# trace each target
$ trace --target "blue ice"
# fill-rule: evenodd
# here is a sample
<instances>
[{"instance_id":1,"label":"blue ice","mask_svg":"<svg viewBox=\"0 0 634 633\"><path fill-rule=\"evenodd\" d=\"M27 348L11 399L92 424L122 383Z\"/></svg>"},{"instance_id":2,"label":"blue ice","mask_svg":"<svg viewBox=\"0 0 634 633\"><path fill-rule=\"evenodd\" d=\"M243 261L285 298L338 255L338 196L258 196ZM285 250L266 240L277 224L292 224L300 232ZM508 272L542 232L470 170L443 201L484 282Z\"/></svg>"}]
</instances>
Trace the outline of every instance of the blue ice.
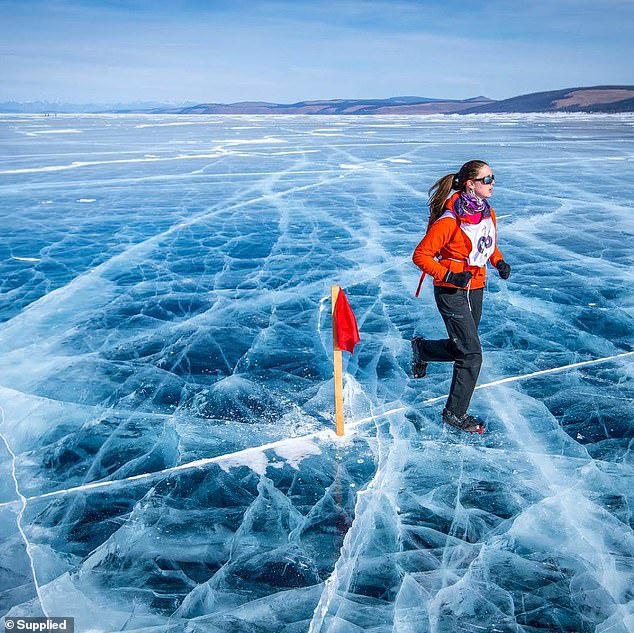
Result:
<instances>
[{"instance_id":1,"label":"blue ice","mask_svg":"<svg viewBox=\"0 0 634 633\"><path fill-rule=\"evenodd\" d=\"M89 115L3 115L0 119L0 190L3 213L0 278L0 614L74 616L76 630L234 633L634 632L633 285L634 116L577 114L382 117ZM425 227L427 188L471 157L487 159L498 177L493 204L500 219L500 246L514 270L508 283L490 275L481 330L485 361L472 408L489 422L486 436L466 438L440 426L439 415L452 378L449 366L432 366L423 381L408 377L410 337L445 335L428 285L414 298L418 275L409 258ZM332 283L342 284L357 315L362 341L345 361L346 437L334 437L329 294Z\"/></svg>"}]
</instances>

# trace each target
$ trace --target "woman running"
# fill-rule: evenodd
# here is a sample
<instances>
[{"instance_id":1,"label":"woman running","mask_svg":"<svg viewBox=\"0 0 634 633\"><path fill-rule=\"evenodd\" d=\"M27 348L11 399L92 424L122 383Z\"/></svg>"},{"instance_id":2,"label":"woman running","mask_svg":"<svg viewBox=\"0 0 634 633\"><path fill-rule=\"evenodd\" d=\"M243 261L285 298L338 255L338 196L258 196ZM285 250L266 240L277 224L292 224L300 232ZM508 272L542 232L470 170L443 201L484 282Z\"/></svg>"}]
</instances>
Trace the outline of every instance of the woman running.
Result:
<instances>
[{"instance_id":1,"label":"woman running","mask_svg":"<svg viewBox=\"0 0 634 633\"><path fill-rule=\"evenodd\" d=\"M412 373L415 378L425 377L428 362L454 362L453 377L447 402L442 414L443 422L464 431L484 433L485 423L467 412L480 370L482 359L482 352L478 333L486 275L487 260L497 269L502 279L508 279L511 270L497 246L496 216L488 201L493 192L495 178L489 165L485 161L473 160L464 164L457 173L447 175L439 179L429 190L429 202L430 214L427 233L414 251L413 261L424 273L433 277L435 300L450 338L441 340L428 340L416 336L412 341L413 358Z\"/></svg>"}]
</instances>

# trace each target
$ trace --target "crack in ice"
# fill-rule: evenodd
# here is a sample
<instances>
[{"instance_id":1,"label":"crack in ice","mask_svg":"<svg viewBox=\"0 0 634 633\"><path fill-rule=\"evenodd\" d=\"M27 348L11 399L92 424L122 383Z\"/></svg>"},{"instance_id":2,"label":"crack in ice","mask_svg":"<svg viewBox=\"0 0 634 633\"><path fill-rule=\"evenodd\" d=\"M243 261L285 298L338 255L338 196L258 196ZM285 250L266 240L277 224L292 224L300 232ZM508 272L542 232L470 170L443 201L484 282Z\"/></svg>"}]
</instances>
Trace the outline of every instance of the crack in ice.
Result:
<instances>
[{"instance_id":1,"label":"crack in ice","mask_svg":"<svg viewBox=\"0 0 634 633\"><path fill-rule=\"evenodd\" d=\"M570 486L566 478L558 468L553 456L542 450L524 450L527 457L541 477L549 493L539 503L560 509L565 526L561 531L570 531L577 535L575 542L579 544L576 553L589 564L593 575L599 585L613 598L616 610L623 618L624 623L627 616L627 604L622 602L618 592L619 568L619 553L611 549L610 545L605 542L604 536L593 529L593 523L598 517L598 506L584 491L580 486ZM509 435L522 447L539 447L542 442L540 437L517 411L513 399L507 399L504 407L499 408L502 421Z\"/></svg>"},{"instance_id":2,"label":"crack in ice","mask_svg":"<svg viewBox=\"0 0 634 633\"><path fill-rule=\"evenodd\" d=\"M19 486L16 474L16 461L17 457L11 448L8 441L2 432L0 432L0 437L3 441L11 457L11 474L14 484L16 492L20 500L21 506L18 512L16 521L18 529L25 544L25 548L28 559L29 557L30 566L37 595L43 612L46 617L50 617L46 609L37 580L34 563L31 551L32 546L26 535L22 526L22 518L27 506L27 500L21 492ZM0 428L4 425L5 418L3 409L0 405Z\"/></svg>"},{"instance_id":3,"label":"crack in ice","mask_svg":"<svg viewBox=\"0 0 634 633\"><path fill-rule=\"evenodd\" d=\"M275 192L268 192L254 198L225 207L213 208L186 220L177 223L165 230L133 245L104 262L73 279L67 284L51 291L28 306L24 311L2 324L1 329L6 330L17 321L21 320L22 316L27 313L32 313L36 308L40 307L74 289L82 290L87 281L99 276L117 263L124 261L129 265L129 259L135 255L144 255L161 240L181 230L194 226L200 222L211 218L214 214L231 212L266 201L277 200L291 194L316 188L345 179L350 173L346 172L332 177L322 179L317 182L293 187Z\"/></svg>"}]
</instances>

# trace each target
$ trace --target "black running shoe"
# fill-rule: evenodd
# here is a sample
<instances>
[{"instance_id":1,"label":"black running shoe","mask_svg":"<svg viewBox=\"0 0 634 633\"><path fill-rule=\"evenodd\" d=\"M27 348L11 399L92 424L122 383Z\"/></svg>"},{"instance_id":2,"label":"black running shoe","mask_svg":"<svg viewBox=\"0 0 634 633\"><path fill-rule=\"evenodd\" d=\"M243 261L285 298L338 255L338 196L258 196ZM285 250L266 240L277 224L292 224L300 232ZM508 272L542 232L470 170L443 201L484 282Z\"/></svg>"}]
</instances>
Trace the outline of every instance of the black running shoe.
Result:
<instances>
[{"instance_id":1,"label":"black running shoe","mask_svg":"<svg viewBox=\"0 0 634 633\"><path fill-rule=\"evenodd\" d=\"M412 359L411 370L413 377L417 379L425 377L428 363L420 359L418 347L423 341L423 337L415 337L411 340L412 352Z\"/></svg>"},{"instance_id":2,"label":"black running shoe","mask_svg":"<svg viewBox=\"0 0 634 633\"><path fill-rule=\"evenodd\" d=\"M466 432L483 434L485 431L485 424L477 418L467 413L460 415L458 415L445 408L442 413L443 422L460 430Z\"/></svg>"}]
</instances>

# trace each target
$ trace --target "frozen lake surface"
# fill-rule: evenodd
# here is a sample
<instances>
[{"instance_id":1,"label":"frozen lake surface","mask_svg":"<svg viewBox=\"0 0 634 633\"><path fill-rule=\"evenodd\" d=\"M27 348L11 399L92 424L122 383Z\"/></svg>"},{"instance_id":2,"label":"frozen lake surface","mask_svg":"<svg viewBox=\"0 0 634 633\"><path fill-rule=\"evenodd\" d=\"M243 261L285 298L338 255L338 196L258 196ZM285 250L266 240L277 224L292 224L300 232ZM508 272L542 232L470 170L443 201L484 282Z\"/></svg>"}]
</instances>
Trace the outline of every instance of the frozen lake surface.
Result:
<instances>
[{"instance_id":1,"label":"frozen lake surface","mask_svg":"<svg viewBox=\"0 0 634 633\"><path fill-rule=\"evenodd\" d=\"M519 115L408 117L1 115L0 190L3 217L0 255L0 614L74 616L76 631L268 633L634 632L634 178L634 115ZM409 257L426 228L426 192L435 180L473 157L488 160L498 178L492 203L498 213L501 250L514 270L507 283L490 273L481 330L485 361L471 409L488 421L489 433L472 438L441 427L439 418L451 378L451 366L437 363L422 381L409 378L411 336L444 337L428 279L418 300L413 296L419 276ZM348 435L334 438L329 295L331 283L343 285L360 324L361 342L345 362Z\"/></svg>"}]
</instances>

